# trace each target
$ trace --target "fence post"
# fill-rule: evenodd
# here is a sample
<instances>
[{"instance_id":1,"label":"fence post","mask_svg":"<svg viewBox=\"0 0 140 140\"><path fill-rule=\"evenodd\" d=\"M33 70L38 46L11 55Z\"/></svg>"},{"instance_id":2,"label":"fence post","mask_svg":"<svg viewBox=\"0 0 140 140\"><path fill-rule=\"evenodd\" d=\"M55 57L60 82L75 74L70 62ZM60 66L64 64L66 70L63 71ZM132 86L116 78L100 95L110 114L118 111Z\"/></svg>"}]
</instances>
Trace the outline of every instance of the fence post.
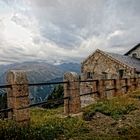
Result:
<instances>
[{"instance_id":1,"label":"fence post","mask_svg":"<svg viewBox=\"0 0 140 140\"><path fill-rule=\"evenodd\" d=\"M105 85L105 80L103 79L99 80L98 79L97 86L99 96L99 98L106 98L105 91L106 93L105 88L106 88Z\"/></svg>"},{"instance_id":2,"label":"fence post","mask_svg":"<svg viewBox=\"0 0 140 140\"><path fill-rule=\"evenodd\" d=\"M69 97L69 98L64 100L64 113L67 115L74 113L76 113L80 112L81 108L80 93L80 83L78 82L79 80L79 75L78 77L77 73L73 72L68 72L64 74L64 81L69 83L65 84L64 85L64 97Z\"/></svg>"},{"instance_id":3,"label":"fence post","mask_svg":"<svg viewBox=\"0 0 140 140\"><path fill-rule=\"evenodd\" d=\"M127 86L127 92L130 92L131 90L131 82L130 78L127 78L126 84Z\"/></svg>"},{"instance_id":4,"label":"fence post","mask_svg":"<svg viewBox=\"0 0 140 140\"><path fill-rule=\"evenodd\" d=\"M8 72L7 77L7 81L11 86L11 88L7 89L7 97L8 107L13 109L13 112L8 114L8 117L12 119L18 123L20 123L18 124L28 125L30 120L29 109L27 108L29 105L29 98L28 81L26 75L26 73L22 71L18 70L12 70Z\"/></svg>"},{"instance_id":5,"label":"fence post","mask_svg":"<svg viewBox=\"0 0 140 140\"><path fill-rule=\"evenodd\" d=\"M137 78L138 82L138 89L140 89L140 77Z\"/></svg>"},{"instance_id":6,"label":"fence post","mask_svg":"<svg viewBox=\"0 0 140 140\"><path fill-rule=\"evenodd\" d=\"M136 76L134 79L135 84L135 88L138 89L138 78Z\"/></svg>"},{"instance_id":7,"label":"fence post","mask_svg":"<svg viewBox=\"0 0 140 140\"><path fill-rule=\"evenodd\" d=\"M121 80L119 79L114 79L115 83L114 81L115 85L115 92L114 96L120 95L122 91L121 84Z\"/></svg>"},{"instance_id":8,"label":"fence post","mask_svg":"<svg viewBox=\"0 0 140 140\"><path fill-rule=\"evenodd\" d=\"M118 93L117 86L117 79L114 79L114 95L112 96L117 96L117 91Z\"/></svg>"}]
</instances>

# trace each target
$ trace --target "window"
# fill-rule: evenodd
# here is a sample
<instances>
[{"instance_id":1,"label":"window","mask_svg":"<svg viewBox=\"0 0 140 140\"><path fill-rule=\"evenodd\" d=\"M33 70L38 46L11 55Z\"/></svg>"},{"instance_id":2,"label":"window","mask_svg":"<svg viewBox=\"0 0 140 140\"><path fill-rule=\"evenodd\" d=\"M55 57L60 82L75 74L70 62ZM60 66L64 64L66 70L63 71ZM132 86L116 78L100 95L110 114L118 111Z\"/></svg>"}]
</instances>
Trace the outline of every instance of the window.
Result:
<instances>
[{"instance_id":1,"label":"window","mask_svg":"<svg viewBox=\"0 0 140 140\"><path fill-rule=\"evenodd\" d=\"M120 69L119 72L119 78L122 78L124 74L124 70L122 69Z\"/></svg>"},{"instance_id":2,"label":"window","mask_svg":"<svg viewBox=\"0 0 140 140\"><path fill-rule=\"evenodd\" d=\"M93 73L91 72L87 72L87 79L92 79L93 77Z\"/></svg>"},{"instance_id":3,"label":"window","mask_svg":"<svg viewBox=\"0 0 140 140\"><path fill-rule=\"evenodd\" d=\"M132 57L137 58L137 53L133 53L132 56Z\"/></svg>"},{"instance_id":4,"label":"window","mask_svg":"<svg viewBox=\"0 0 140 140\"><path fill-rule=\"evenodd\" d=\"M103 79L108 79L108 73L106 72L102 72L103 76Z\"/></svg>"}]
</instances>

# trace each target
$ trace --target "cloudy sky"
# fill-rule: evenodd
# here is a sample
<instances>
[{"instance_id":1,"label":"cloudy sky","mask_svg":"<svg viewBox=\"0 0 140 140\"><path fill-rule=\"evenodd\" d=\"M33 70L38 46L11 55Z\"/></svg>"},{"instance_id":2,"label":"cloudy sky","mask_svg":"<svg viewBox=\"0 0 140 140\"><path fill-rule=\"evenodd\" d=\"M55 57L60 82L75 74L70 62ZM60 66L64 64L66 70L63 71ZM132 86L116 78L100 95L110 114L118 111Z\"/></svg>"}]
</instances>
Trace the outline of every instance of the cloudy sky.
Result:
<instances>
[{"instance_id":1,"label":"cloudy sky","mask_svg":"<svg viewBox=\"0 0 140 140\"><path fill-rule=\"evenodd\" d=\"M90 54L96 49L98 48L106 51L119 53L123 54L136 44L140 42L140 0L0 0L0 63L31 61L36 60L43 60L47 61L51 63L70 62L79 62Z\"/></svg>"}]
</instances>

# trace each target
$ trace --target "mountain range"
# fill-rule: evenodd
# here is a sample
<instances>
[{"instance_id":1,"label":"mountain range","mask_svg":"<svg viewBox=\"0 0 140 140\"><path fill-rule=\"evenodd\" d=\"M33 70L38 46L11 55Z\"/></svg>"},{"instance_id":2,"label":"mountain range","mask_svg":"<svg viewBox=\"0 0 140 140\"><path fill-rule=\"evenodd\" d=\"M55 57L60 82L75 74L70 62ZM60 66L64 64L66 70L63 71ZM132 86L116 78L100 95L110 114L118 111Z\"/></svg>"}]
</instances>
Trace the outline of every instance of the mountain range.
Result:
<instances>
[{"instance_id":1,"label":"mountain range","mask_svg":"<svg viewBox=\"0 0 140 140\"><path fill-rule=\"evenodd\" d=\"M65 63L58 65L54 65L44 62L24 62L22 63L16 63L8 65L0 65L0 85L5 84L6 82L6 75L9 70L21 70L26 71L27 76L29 83L33 83L48 82L55 82L62 81L63 79L63 74L68 71L72 71L75 72L80 73L80 64L76 63ZM51 85L47 86L31 87L29 88L30 92L30 98L34 104L35 101L36 102L38 102L46 99L51 92L53 91L54 87L53 85ZM1 94L5 91L2 89L0 89L0 92Z\"/></svg>"}]
</instances>

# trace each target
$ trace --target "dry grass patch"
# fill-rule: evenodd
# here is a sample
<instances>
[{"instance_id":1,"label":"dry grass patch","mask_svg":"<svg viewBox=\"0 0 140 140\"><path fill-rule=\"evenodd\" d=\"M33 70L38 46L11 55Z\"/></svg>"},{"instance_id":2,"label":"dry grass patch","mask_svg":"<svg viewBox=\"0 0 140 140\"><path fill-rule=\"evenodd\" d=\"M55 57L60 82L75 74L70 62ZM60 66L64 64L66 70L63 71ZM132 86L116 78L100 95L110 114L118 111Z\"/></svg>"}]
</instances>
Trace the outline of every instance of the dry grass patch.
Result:
<instances>
[{"instance_id":1,"label":"dry grass patch","mask_svg":"<svg viewBox=\"0 0 140 140\"><path fill-rule=\"evenodd\" d=\"M129 94L130 97L135 98L140 100L140 90L136 90L138 91L135 91Z\"/></svg>"},{"instance_id":2,"label":"dry grass patch","mask_svg":"<svg viewBox=\"0 0 140 140\"><path fill-rule=\"evenodd\" d=\"M96 112L99 112L104 114L108 116L110 116L115 119L117 119L130 112L137 109L137 100L133 98L128 97L130 96L125 95L125 96L114 97L114 98L107 100L109 99L107 99L100 101L99 101L95 104L93 104L83 109L83 118L86 120L91 120L93 116L94 116Z\"/></svg>"}]
</instances>

